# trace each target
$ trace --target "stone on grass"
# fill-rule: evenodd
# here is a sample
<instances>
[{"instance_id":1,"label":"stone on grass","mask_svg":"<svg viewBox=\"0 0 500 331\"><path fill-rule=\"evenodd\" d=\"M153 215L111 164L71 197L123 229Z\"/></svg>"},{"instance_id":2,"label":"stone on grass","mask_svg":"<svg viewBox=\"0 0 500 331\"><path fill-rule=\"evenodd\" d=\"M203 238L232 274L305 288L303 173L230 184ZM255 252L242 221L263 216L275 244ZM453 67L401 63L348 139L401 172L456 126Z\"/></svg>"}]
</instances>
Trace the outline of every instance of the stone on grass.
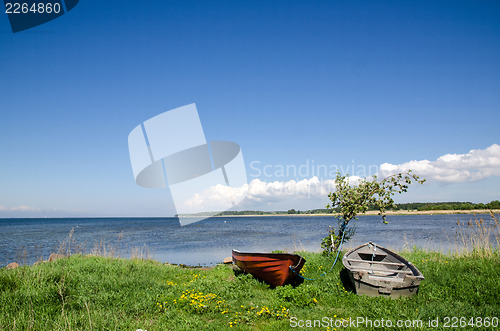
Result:
<instances>
[{"instance_id":1,"label":"stone on grass","mask_svg":"<svg viewBox=\"0 0 500 331\"><path fill-rule=\"evenodd\" d=\"M19 264L17 262L14 262L10 263L4 268L9 269L15 269L19 267Z\"/></svg>"},{"instance_id":2,"label":"stone on grass","mask_svg":"<svg viewBox=\"0 0 500 331\"><path fill-rule=\"evenodd\" d=\"M50 262L60 259L65 257L66 256L61 254L55 253L51 253L48 260Z\"/></svg>"}]
</instances>

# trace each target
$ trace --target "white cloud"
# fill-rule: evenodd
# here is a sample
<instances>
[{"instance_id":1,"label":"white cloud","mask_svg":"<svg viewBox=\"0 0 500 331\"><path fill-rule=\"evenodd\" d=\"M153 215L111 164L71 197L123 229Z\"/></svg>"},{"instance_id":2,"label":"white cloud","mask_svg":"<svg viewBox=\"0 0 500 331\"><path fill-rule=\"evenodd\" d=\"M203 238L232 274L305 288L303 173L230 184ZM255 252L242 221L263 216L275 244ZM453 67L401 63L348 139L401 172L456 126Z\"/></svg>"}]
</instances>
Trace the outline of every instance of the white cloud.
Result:
<instances>
[{"instance_id":1,"label":"white cloud","mask_svg":"<svg viewBox=\"0 0 500 331\"><path fill-rule=\"evenodd\" d=\"M241 201L247 192L248 188L248 184L246 184L241 187L234 187L218 184L207 189L200 193L196 193L190 198L184 201L181 206L175 206L181 209L183 213L191 213L211 211L217 211L226 210L228 207L228 201Z\"/></svg>"},{"instance_id":2,"label":"white cloud","mask_svg":"<svg viewBox=\"0 0 500 331\"><path fill-rule=\"evenodd\" d=\"M10 208L11 211L21 211L25 212L38 211L39 209L30 206L20 205L22 206L18 206Z\"/></svg>"},{"instance_id":3,"label":"white cloud","mask_svg":"<svg viewBox=\"0 0 500 331\"><path fill-rule=\"evenodd\" d=\"M289 201L291 206L293 201L303 201L305 200L322 201L326 199L328 194L334 190L335 180L328 180L320 181L316 176L309 179L305 179L298 181L292 180L284 182L275 181L273 182L266 182L256 179L241 187L234 188L223 185L216 185L198 194L193 195L190 199L186 200L183 207L193 211L211 211L224 210L224 202L230 199L236 201L240 201L246 194L246 198L240 207L256 207L263 204L267 205ZM350 177L351 181L357 181L360 177Z\"/></svg>"},{"instance_id":4,"label":"white cloud","mask_svg":"<svg viewBox=\"0 0 500 331\"><path fill-rule=\"evenodd\" d=\"M259 201L267 198L276 199L280 199L288 197L305 198L324 196L333 190L334 186L334 180L329 180L321 181L315 176L310 179L305 179L298 181L292 180L285 182L276 181L267 183L257 179L252 180L249 186L248 199Z\"/></svg>"},{"instance_id":5,"label":"white cloud","mask_svg":"<svg viewBox=\"0 0 500 331\"><path fill-rule=\"evenodd\" d=\"M246 194L246 198L238 208L258 208L270 205L277 207L286 206L303 206L309 202L320 207L327 198L327 194L335 190L335 181L331 179L321 181L315 176L310 179L266 182L259 179L253 179L250 183L239 188L233 188L223 185L218 185L192 197L186 202L193 207L203 206L208 211L215 211L222 202L233 197L238 201ZM404 172L410 169L422 178L432 181L448 183L460 183L477 181L492 176L500 176L500 145L494 144L488 148L480 150L472 150L465 154L446 154L433 161L426 160L412 161L397 165L385 163L380 166L379 177L382 178L395 173ZM362 178L355 176L350 176L350 182L355 184Z\"/></svg>"},{"instance_id":6,"label":"white cloud","mask_svg":"<svg viewBox=\"0 0 500 331\"><path fill-rule=\"evenodd\" d=\"M5 212L9 211L18 212L27 212L40 211L38 210L40 209L29 206L23 205L18 206L10 207L0 206L0 211L5 211Z\"/></svg>"},{"instance_id":7,"label":"white cloud","mask_svg":"<svg viewBox=\"0 0 500 331\"><path fill-rule=\"evenodd\" d=\"M72 217L95 216L91 214L85 214L78 211L57 209L51 208L40 208L24 205L17 206L0 206L0 218L13 218L26 217L30 218L35 217ZM98 214L97 216L103 216Z\"/></svg>"},{"instance_id":8,"label":"white cloud","mask_svg":"<svg viewBox=\"0 0 500 331\"><path fill-rule=\"evenodd\" d=\"M476 181L493 176L500 176L500 145L494 144L485 149L472 150L465 154L447 154L440 157L436 161L423 160L417 161L415 160L396 165L388 163L385 163L380 166L380 174L384 177L395 173L404 172L410 169L416 174L423 178L435 181L449 183L454 183L471 182Z\"/></svg>"}]
</instances>

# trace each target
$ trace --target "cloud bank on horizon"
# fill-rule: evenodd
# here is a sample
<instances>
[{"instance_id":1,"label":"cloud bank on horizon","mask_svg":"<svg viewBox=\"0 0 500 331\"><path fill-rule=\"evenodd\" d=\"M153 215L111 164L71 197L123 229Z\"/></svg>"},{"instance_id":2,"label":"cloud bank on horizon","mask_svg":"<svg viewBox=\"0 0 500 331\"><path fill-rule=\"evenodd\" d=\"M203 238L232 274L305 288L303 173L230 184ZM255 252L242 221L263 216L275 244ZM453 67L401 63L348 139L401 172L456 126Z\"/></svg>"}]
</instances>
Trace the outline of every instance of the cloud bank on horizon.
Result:
<instances>
[{"instance_id":1,"label":"cloud bank on horizon","mask_svg":"<svg viewBox=\"0 0 500 331\"><path fill-rule=\"evenodd\" d=\"M39 211L40 209L29 206L22 205L18 206L11 207L7 207L0 205L0 211L4 211L21 212L30 212Z\"/></svg>"},{"instance_id":2,"label":"cloud bank on horizon","mask_svg":"<svg viewBox=\"0 0 500 331\"><path fill-rule=\"evenodd\" d=\"M500 176L500 145L494 144L485 149L475 149L463 154L445 154L434 161L424 160L414 160L400 164L383 163L379 168L378 177L383 178L396 173L406 172L410 169L419 176L426 179L428 183L460 183L478 181L493 176ZM243 192L248 190L247 196L238 209L256 207L260 205L269 205L285 200L326 199L327 195L335 189L335 179L320 180L317 176L308 179L268 182L258 179L254 179L243 187L235 188L219 185L210 188L194 196L185 202L193 206L210 204L216 208L218 201L240 196ZM355 183L362 178L356 176L349 176L350 182Z\"/></svg>"},{"instance_id":3,"label":"cloud bank on horizon","mask_svg":"<svg viewBox=\"0 0 500 331\"><path fill-rule=\"evenodd\" d=\"M264 209L268 207L274 210L283 206L298 206L302 209L322 208L321 202L327 202L327 194L335 190L335 179L329 179L321 180L316 176L299 180L280 181L276 180L267 182L256 178L241 187L231 187L224 185L216 185L193 196L184 202L192 208L209 204L213 207L213 211L219 211L218 206L228 199L233 199L237 201L248 191L246 198L236 208L240 210L247 209ZM494 144L484 149L475 149L463 154L446 154L433 161L427 160L414 160L400 164L383 163L379 168L378 174L380 178L396 173L411 170L420 177L427 179L426 184L436 183L449 184L458 184L477 181L495 176L500 176L500 145ZM0 215L12 217L27 216L37 216L41 213L47 216L62 216L75 213L61 210L45 210L25 205L10 207L0 205ZM349 176L351 183L356 183L362 177L356 176Z\"/></svg>"},{"instance_id":4,"label":"cloud bank on horizon","mask_svg":"<svg viewBox=\"0 0 500 331\"><path fill-rule=\"evenodd\" d=\"M331 180L321 181L315 176L310 179L284 181L265 182L258 179L253 179L250 183L240 187L232 187L221 185L217 185L205 190L201 194L196 194L185 202L186 206L193 210L201 206L210 205L216 211L221 202L230 199L236 199L246 193L246 197L240 205L240 207L251 206L257 206L261 204L270 204L281 201L285 199L308 199L321 197L323 198L334 189L335 181Z\"/></svg>"},{"instance_id":5,"label":"cloud bank on horizon","mask_svg":"<svg viewBox=\"0 0 500 331\"><path fill-rule=\"evenodd\" d=\"M383 163L380 167L380 175L384 177L396 173L408 171L410 169L420 176L430 181L434 181L448 183L458 183L478 181L493 176L500 176L500 145L494 144L485 149L474 149L465 154L447 154L440 157L436 161L423 160L417 161L415 160L397 165L387 163Z\"/></svg>"}]
</instances>

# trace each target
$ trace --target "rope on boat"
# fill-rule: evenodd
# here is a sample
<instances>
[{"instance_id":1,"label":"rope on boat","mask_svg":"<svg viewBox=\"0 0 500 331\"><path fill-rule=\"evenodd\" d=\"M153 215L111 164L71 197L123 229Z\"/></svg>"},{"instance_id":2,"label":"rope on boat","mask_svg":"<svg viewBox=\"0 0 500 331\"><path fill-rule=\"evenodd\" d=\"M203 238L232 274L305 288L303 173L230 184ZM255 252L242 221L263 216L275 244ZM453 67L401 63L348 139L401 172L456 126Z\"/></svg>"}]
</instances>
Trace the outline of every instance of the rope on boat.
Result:
<instances>
[{"instance_id":1,"label":"rope on boat","mask_svg":"<svg viewBox=\"0 0 500 331\"><path fill-rule=\"evenodd\" d=\"M332 266L328 272L329 272L332 271L337 262L341 249L343 243L345 232L345 225L342 225L342 235L341 242L337 251L337 254L333 264L332 265ZM307 278L301 275L292 268L292 266L289 267L291 271L301 278L305 280L316 280L318 279ZM324 272L324 273L319 276L324 276L328 273L326 272Z\"/></svg>"},{"instance_id":2,"label":"rope on boat","mask_svg":"<svg viewBox=\"0 0 500 331\"><path fill-rule=\"evenodd\" d=\"M373 262L376 255L376 253L377 247L375 243L373 243L374 247L373 253L372 254L371 261ZM372 266L371 264L372 268L371 273L370 271L367 273L371 274L374 274L373 269L373 263Z\"/></svg>"}]
</instances>

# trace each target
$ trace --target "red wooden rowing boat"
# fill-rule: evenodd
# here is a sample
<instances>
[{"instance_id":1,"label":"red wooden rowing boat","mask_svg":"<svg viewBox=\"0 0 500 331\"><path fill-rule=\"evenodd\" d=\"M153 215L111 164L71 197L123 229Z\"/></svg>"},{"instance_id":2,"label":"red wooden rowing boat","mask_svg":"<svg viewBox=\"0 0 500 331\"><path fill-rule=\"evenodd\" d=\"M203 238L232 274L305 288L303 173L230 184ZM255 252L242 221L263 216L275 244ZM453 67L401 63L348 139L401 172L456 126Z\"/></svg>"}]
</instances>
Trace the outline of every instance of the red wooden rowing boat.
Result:
<instances>
[{"instance_id":1,"label":"red wooden rowing boat","mask_svg":"<svg viewBox=\"0 0 500 331\"><path fill-rule=\"evenodd\" d=\"M265 281L273 286L282 286L290 282L299 272L306 261L303 257L295 254L279 253L243 253L236 250L232 250L232 258L234 263L245 272L251 274L255 277L264 281Z\"/></svg>"}]
</instances>

